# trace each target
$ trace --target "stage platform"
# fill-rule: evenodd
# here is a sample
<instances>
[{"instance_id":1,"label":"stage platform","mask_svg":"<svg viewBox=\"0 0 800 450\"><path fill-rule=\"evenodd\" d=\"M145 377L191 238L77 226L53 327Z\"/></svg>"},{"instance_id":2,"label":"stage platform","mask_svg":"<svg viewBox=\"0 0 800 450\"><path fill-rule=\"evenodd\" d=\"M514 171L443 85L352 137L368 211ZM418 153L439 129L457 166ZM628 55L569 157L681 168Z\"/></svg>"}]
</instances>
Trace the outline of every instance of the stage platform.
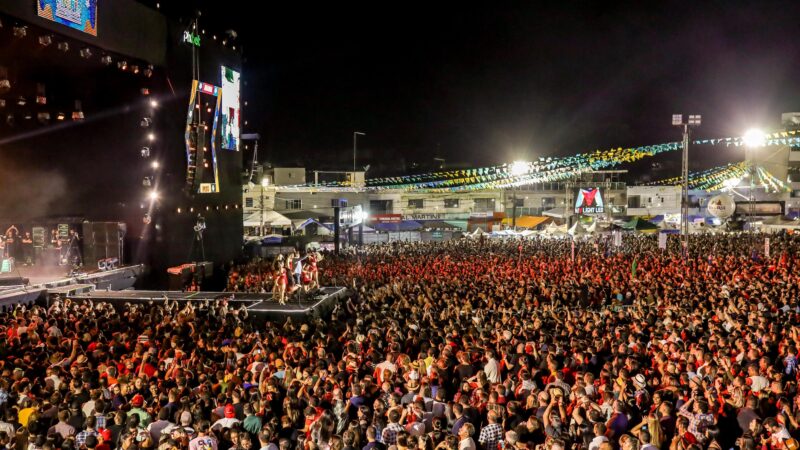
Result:
<instances>
[{"instance_id":1,"label":"stage platform","mask_svg":"<svg viewBox=\"0 0 800 450\"><path fill-rule=\"evenodd\" d=\"M281 305L269 294L209 292L151 291L136 290L114 291L90 291L69 296L75 300L82 300L105 301L117 305L122 305L126 303L161 303L165 301L190 302L212 302L224 300L228 300L230 306L237 309L243 304L250 315L261 318L304 317L322 317L330 313L338 301L347 295L346 287L324 287L316 291L302 296L297 296L288 301L285 305Z\"/></svg>"},{"instance_id":2,"label":"stage platform","mask_svg":"<svg viewBox=\"0 0 800 450\"><path fill-rule=\"evenodd\" d=\"M0 289L0 309L10 308L18 304L30 304L38 301L45 302L53 295L65 296L92 290L120 290L132 288L144 269L144 265L134 265L111 270L103 271L80 272L69 275L64 267L51 267L47 268L29 267L19 267L9 274L3 274L2 278L13 281L9 284ZM15 280L26 280L25 284L16 284Z\"/></svg>"}]
</instances>

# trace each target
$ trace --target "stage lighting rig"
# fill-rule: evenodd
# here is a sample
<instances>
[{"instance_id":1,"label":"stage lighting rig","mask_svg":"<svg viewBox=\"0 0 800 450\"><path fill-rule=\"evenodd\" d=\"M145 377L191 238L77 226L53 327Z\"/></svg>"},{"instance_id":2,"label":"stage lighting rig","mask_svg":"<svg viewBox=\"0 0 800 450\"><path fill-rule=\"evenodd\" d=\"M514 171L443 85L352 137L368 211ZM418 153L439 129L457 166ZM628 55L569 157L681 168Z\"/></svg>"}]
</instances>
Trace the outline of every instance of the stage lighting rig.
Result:
<instances>
[{"instance_id":1,"label":"stage lighting rig","mask_svg":"<svg viewBox=\"0 0 800 450\"><path fill-rule=\"evenodd\" d=\"M140 122L140 126L143 128L146 128L151 126L152 124L152 119L148 117L144 117Z\"/></svg>"},{"instance_id":2,"label":"stage lighting rig","mask_svg":"<svg viewBox=\"0 0 800 450\"><path fill-rule=\"evenodd\" d=\"M69 51L69 43L67 42L59 42L57 46L58 50L59 50L65 53Z\"/></svg>"},{"instance_id":3,"label":"stage lighting rig","mask_svg":"<svg viewBox=\"0 0 800 450\"><path fill-rule=\"evenodd\" d=\"M144 70L144 75L148 78L152 77L154 69L154 66L152 65L148 65Z\"/></svg>"},{"instance_id":4,"label":"stage lighting rig","mask_svg":"<svg viewBox=\"0 0 800 450\"><path fill-rule=\"evenodd\" d=\"M4 94L9 92L11 88L11 84L8 75L8 71L6 67L0 65L0 94Z\"/></svg>"},{"instance_id":5,"label":"stage lighting rig","mask_svg":"<svg viewBox=\"0 0 800 450\"><path fill-rule=\"evenodd\" d=\"M24 38L27 34L27 26L14 26L13 29L13 36L16 38Z\"/></svg>"},{"instance_id":6,"label":"stage lighting rig","mask_svg":"<svg viewBox=\"0 0 800 450\"><path fill-rule=\"evenodd\" d=\"M50 113L45 111L46 112L41 112L37 113L37 119L41 124L46 125L49 123L50 119Z\"/></svg>"},{"instance_id":7,"label":"stage lighting rig","mask_svg":"<svg viewBox=\"0 0 800 450\"><path fill-rule=\"evenodd\" d=\"M142 158L149 158L151 153L151 152L150 148L145 146L141 148L140 153Z\"/></svg>"},{"instance_id":8,"label":"stage lighting rig","mask_svg":"<svg viewBox=\"0 0 800 450\"><path fill-rule=\"evenodd\" d=\"M44 36L39 36L38 41L41 46L46 47L52 44L52 36L50 35L42 35Z\"/></svg>"},{"instance_id":9,"label":"stage lighting rig","mask_svg":"<svg viewBox=\"0 0 800 450\"><path fill-rule=\"evenodd\" d=\"M86 47L86 48L81 49L79 53L82 58L87 59L91 58L92 54L92 52L90 48Z\"/></svg>"},{"instance_id":10,"label":"stage lighting rig","mask_svg":"<svg viewBox=\"0 0 800 450\"><path fill-rule=\"evenodd\" d=\"M104 56L100 58L101 63L108 66L112 64L112 57L109 55L104 55Z\"/></svg>"},{"instance_id":11,"label":"stage lighting rig","mask_svg":"<svg viewBox=\"0 0 800 450\"><path fill-rule=\"evenodd\" d=\"M123 60L117 62L117 66L120 70L124 71L127 70L128 65L127 61Z\"/></svg>"},{"instance_id":12,"label":"stage lighting rig","mask_svg":"<svg viewBox=\"0 0 800 450\"><path fill-rule=\"evenodd\" d=\"M77 100L75 102L75 111L73 111L72 116L72 120L75 121L79 121L84 120L85 117L81 106L81 101Z\"/></svg>"},{"instance_id":13,"label":"stage lighting rig","mask_svg":"<svg viewBox=\"0 0 800 450\"><path fill-rule=\"evenodd\" d=\"M36 103L39 105L47 105L46 90L45 85L42 83L37 83L37 90Z\"/></svg>"},{"instance_id":14,"label":"stage lighting rig","mask_svg":"<svg viewBox=\"0 0 800 450\"><path fill-rule=\"evenodd\" d=\"M27 102L27 101L24 96L19 96L17 100L17 105L20 106L25 106Z\"/></svg>"}]
</instances>

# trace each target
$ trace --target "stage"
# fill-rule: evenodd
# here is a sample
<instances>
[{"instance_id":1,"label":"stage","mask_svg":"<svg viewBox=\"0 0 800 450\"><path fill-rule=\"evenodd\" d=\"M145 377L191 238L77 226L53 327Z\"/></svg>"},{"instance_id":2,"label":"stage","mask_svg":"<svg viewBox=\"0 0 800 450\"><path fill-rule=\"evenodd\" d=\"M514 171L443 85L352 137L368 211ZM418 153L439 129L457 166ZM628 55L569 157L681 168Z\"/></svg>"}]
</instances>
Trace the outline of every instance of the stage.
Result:
<instances>
[{"instance_id":1,"label":"stage","mask_svg":"<svg viewBox=\"0 0 800 450\"><path fill-rule=\"evenodd\" d=\"M143 265L133 265L105 271L78 272L70 275L65 267L61 266L49 267L17 267L11 272L0 276L4 286L0 286L0 308L5 309L10 308L18 304L31 304L37 302L48 302L50 295L71 296L77 293L100 290L113 291L128 289L132 288L145 269Z\"/></svg>"},{"instance_id":2,"label":"stage","mask_svg":"<svg viewBox=\"0 0 800 450\"><path fill-rule=\"evenodd\" d=\"M316 291L303 296L293 298L281 306L270 294L215 292L147 291L132 290L118 291L90 291L69 296L74 300L82 300L105 301L117 305L121 305L125 303L161 303L165 301L190 302L200 303L227 300L231 308L239 309L242 305L247 309L249 316L265 319L277 319L287 317L323 317L331 312L338 300L347 296L347 290L342 287L324 287Z\"/></svg>"}]
</instances>

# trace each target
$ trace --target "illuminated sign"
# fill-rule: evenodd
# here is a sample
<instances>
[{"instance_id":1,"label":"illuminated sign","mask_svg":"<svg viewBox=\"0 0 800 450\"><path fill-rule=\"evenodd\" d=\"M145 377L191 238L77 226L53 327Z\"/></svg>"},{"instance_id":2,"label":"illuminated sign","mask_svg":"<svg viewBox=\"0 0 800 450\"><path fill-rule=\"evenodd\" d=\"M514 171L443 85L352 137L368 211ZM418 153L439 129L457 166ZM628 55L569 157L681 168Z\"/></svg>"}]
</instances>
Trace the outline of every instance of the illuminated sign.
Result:
<instances>
[{"instance_id":1,"label":"illuminated sign","mask_svg":"<svg viewBox=\"0 0 800 450\"><path fill-rule=\"evenodd\" d=\"M41 17L97 37L97 0L37 0L37 15Z\"/></svg>"},{"instance_id":2,"label":"illuminated sign","mask_svg":"<svg viewBox=\"0 0 800 450\"><path fill-rule=\"evenodd\" d=\"M221 66L221 79L222 101L221 113L222 119L221 126L222 148L239 151L241 127L240 90L240 73L228 67Z\"/></svg>"},{"instance_id":3,"label":"illuminated sign","mask_svg":"<svg viewBox=\"0 0 800 450\"><path fill-rule=\"evenodd\" d=\"M197 47L200 47L200 36L193 33L187 30L185 32L184 30L182 41L189 44L193 45Z\"/></svg>"},{"instance_id":4,"label":"illuminated sign","mask_svg":"<svg viewBox=\"0 0 800 450\"><path fill-rule=\"evenodd\" d=\"M575 214L582 214L586 215L597 214L604 214L604 204L601 193L599 188L591 188L585 189L581 188L578 193L575 205Z\"/></svg>"}]
</instances>

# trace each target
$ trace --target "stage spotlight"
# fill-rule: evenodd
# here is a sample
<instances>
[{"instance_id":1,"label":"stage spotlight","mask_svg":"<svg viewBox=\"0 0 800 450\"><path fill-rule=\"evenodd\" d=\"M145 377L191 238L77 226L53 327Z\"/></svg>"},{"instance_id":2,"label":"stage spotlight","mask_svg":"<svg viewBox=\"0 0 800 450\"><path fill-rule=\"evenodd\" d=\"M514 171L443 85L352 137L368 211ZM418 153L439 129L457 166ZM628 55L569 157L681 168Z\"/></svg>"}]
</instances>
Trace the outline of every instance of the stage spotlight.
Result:
<instances>
[{"instance_id":1,"label":"stage spotlight","mask_svg":"<svg viewBox=\"0 0 800 450\"><path fill-rule=\"evenodd\" d=\"M158 169L160 166L160 165L158 161L154 161L151 163L151 167L154 169Z\"/></svg>"},{"instance_id":2,"label":"stage spotlight","mask_svg":"<svg viewBox=\"0 0 800 450\"><path fill-rule=\"evenodd\" d=\"M153 65L148 65L144 70L144 75L149 78L152 77L153 73L154 67Z\"/></svg>"},{"instance_id":3,"label":"stage spotlight","mask_svg":"<svg viewBox=\"0 0 800 450\"><path fill-rule=\"evenodd\" d=\"M81 106L81 101L77 100L75 102L75 109L72 114L72 120L75 121L79 121L84 120L85 117Z\"/></svg>"},{"instance_id":4,"label":"stage spotlight","mask_svg":"<svg viewBox=\"0 0 800 450\"><path fill-rule=\"evenodd\" d=\"M159 196L158 192L154 190L153 190L148 194L148 198L152 201L154 201L158 200Z\"/></svg>"},{"instance_id":5,"label":"stage spotlight","mask_svg":"<svg viewBox=\"0 0 800 450\"><path fill-rule=\"evenodd\" d=\"M142 183L144 187L149 187L152 185L152 181L151 177L144 177Z\"/></svg>"},{"instance_id":6,"label":"stage spotlight","mask_svg":"<svg viewBox=\"0 0 800 450\"><path fill-rule=\"evenodd\" d=\"M62 121L65 119L65 114L63 112L59 112L56 117L57 120Z\"/></svg>"},{"instance_id":7,"label":"stage spotlight","mask_svg":"<svg viewBox=\"0 0 800 450\"><path fill-rule=\"evenodd\" d=\"M20 106L25 106L27 102L24 96L20 96L17 100L17 105Z\"/></svg>"},{"instance_id":8,"label":"stage spotlight","mask_svg":"<svg viewBox=\"0 0 800 450\"><path fill-rule=\"evenodd\" d=\"M137 74L139 73L139 69L140 70L138 65L132 65L131 68L132 73Z\"/></svg>"},{"instance_id":9,"label":"stage spotlight","mask_svg":"<svg viewBox=\"0 0 800 450\"><path fill-rule=\"evenodd\" d=\"M142 158L146 158L150 157L150 148L145 146L141 148L140 153Z\"/></svg>"},{"instance_id":10,"label":"stage spotlight","mask_svg":"<svg viewBox=\"0 0 800 450\"><path fill-rule=\"evenodd\" d=\"M37 114L37 119L41 124L45 125L49 123L50 119L50 113L48 112L40 112L38 113Z\"/></svg>"},{"instance_id":11,"label":"stage spotlight","mask_svg":"<svg viewBox=\"0 0 800 450\"><path fill-rule=\"evenodd\" d=\"M152 120L148 117L144 117L140 122L140 126L144 128L150 127L152 123Z\"/></svg>"},{"instance_id":12,"label":"stage spotlight","mask_svg":"<svg viewBox=\"0 0 800 450\"><path fill-rule=\"evenodd\" d=\"M82 58L87 59L91 58L92 54L92 51L87 47L82 49L81 49L79 53Z\"/></svg>"},{"instance_id":13,"label":"stage spotlight","mask_svg":"<svg viewBox=\"0 0 800 450\"><path fill-rule=\"evenodd\" d=\"M100 58L101 63L102 63L105 65L110 65L113 61L112 62L112 57L108 55L104 55L104 56Z\"/></svg>"},{"instance_id":14,"label":"stage spotlight","mask_svg":"<svg viewBox=\"0 0 800 450\"><path fill-rule=\"evenodd\" d=\"M158 102L156 100L152 100L150 101L150 105L153 109L154 108L158 107Z\"/></svg>"},{"instance_id":15,"label":"stage spotlight","mask_svg":"<svg viewBox=\"0 0 800 450\"><path fill-rule=\"evenodd\" d=\"M68 50L69 52L69 44L66 42L59 42L57 46L58 50L59 50L66 53Z\"/></svg>"},{"instance_id":16,"label":"stage spotlight","mask_svg":"<svg viewBox=\"0 0 800 450\"><path fill-rule=\"evenodd\" d=\"M52 36L50 35L42 35L44 36L39 36L38 41L40 45L44 47L48 46L52 44Z\"/></svg>"},{"instance_id":17,"label":"stage spotlight","mask_svg":"<svg viewBox=\"0 0 800 450\"><path fill-rule=\"evenodd\" d=\"M128 65L127 61L123 60L119 61L117 63L118 68L123 71L127 70Z\"/></svg>"},{"instance_id":18,"label":"stage spotlight","mask_svg":"<svg viewBox=\"0 0 800 450\"><path fill-rule=\"evenodd\" d=\"M46 105L47 101L46 94L45 85L41 83L37 83L37 90L36 103L40 105Z\"/></svg>"},{"instance_id":19,"label":"stage spotlight","mask_svg":"<svg viewBox=\"0 0 800 450\"><path fill-rule=\"evenodd\" d=\"M8 75L8 71L6 67L0 65L0 94L4 94L9 92L11 88L11 84Z\"/></svg>"},{"instance_id":20,"label":"stage spotlight","mask_svg":"<svg viewBox=\"0 0 800 450\"><path fill-rule=\"evenodd\" d=\"M13 36L16 38L24 38L27 34L27 26L14 26L13 29Z\"/></svg>"},{"instance_id":21,"label":"stage spotlight","mask_svg":"<svg viewBox=\"0 0 800 450\"><path fill-rule=\"evenodd\" d=\"M148 135L148 139L151 141L155 140L155 136L154 133L149 133Z\"/></svg>"},{"instance_id":22,"label":"stage spotlight","mask_svg":"<svg viewBox=\"0 0 800 450\"><path fill-rule=\"evenodd\" d=\"M33 117L31 112L30 111L26 111L23 116L25 120L31 120Z\"/></svg>"}]
</instances>

